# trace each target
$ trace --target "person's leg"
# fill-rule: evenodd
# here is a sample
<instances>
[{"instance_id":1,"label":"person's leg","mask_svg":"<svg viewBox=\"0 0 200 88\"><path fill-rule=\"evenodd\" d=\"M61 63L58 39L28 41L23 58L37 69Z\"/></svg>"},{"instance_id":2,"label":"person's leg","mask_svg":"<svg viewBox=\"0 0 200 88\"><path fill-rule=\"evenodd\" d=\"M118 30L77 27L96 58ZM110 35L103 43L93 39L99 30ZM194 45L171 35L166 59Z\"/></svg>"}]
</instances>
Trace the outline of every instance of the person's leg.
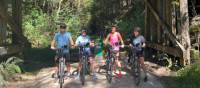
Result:
<instances>
[{"instance_id":1,"label":"person's leg","mask_svg":"<svg viewBox=\"0 0 200 88\"><path fill-rule=\"evenodd\" d=\"M96 80L97 79L95 67L95 63L94 56L91 50L91 48L88 48L87 51L87 53L89 56L90 70L91 71L93 76L93 80Z\"/></svg>"},{"instance_id":2,"label":"person's leg","mask_svg":"<svg viewBox=\"0 0 200 88\"><path fill-rule=\"evenodd\" d=\"M145 74L144 82L145 81L147 81L147 69L144 63L144 57L142 55L140 58L140 63L143 70Z\"/></svg>"},{"instance_id":3,"label":"person's leg","mask_svg":"<svg viewBox=\"0 0 200 88\"><path fill-rule=\"evenodd\" d=\"M119 51L116 56L116 61L115 61L118 68L119 74L118 72L118 77L121 78L122 76L122 72L121 74L122 69L121 62L120 64L119 57Z\"/></svg>"},{"instance_id":4,"label":"person's leg","mask_svg":"<svg viewBox=\"0 0 200 88\"><path fill-rule=\"evenodd\" d=\"M68 53L70 52L66 53L64 58L65 58L66 71L68 73L65 75L70 76L71 75L71 71L70 58L70 53Z\"/></svg>"},{"instance_id":5,"label":"person's leg","mask_svg":"<svg viewBox=\"0 0 200 88\"><path fill-rule=\"evenodd\" d=\"M58 72L59 67L58 66L58 56L56 56L54 57L55 63L55 74L59 73Z\"/></svg>"},{"instance_id":6,"label":"person's leg","mask_svg":"<svg viewBox=\"0 0 200 88\"><path fill-rule=\"evenodd\" d=\"M57 62L58 58L57 56L54 57L55 67L53 75L52 73L52 78L56 77L58 72L58 60Z\"/></svg>"},{"instance_id":7,"label":"person's leg","mask_svg":"<svg viewBox=\"0 0 200 88\"><path fill-rule=\"evenodd\" d=\"M142 68L146 75L147 70L146 72L146 67L144 63L144 57L140 57L140 63Z\"/></svg>"}]
</instances>

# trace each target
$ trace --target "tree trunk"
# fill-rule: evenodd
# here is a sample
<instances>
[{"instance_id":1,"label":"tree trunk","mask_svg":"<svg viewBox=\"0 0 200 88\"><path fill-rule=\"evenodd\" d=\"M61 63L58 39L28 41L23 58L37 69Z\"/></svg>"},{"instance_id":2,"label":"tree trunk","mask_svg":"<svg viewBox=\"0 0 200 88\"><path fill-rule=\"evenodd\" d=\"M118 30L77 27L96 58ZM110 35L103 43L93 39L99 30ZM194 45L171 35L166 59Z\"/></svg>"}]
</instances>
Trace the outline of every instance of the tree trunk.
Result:
<instances>
[{"instance_id":1,"label":"tree trunk","mask_svg":"<svg viewBox=\"0 0 200 88\"><path fill-rule=\"evenodd\" d=\"M28 47L32 46L31 45L26 37L18 30L15 29L20 29L20 26L17 24L16 23L12 18L7 12L5 7L5 3L4 0L1 0L0 3L0 16L2 19L3 20L6 22L7 22L8 25L10 25L12 33L15 33L20 40L17 41L20 43L23 47L23 45Z\"/></svg>"},{"instance_id":2,"label":"tree trunk","mask_svg":"<svg viewBox=\"0 0 200 88\"><path fill-rule=\"evenodd\" d=\"M19 27L14 30L18 30L20 34L24 34L22 32L22 0L12 0L12 16L14 21L18 26ZM13 32L12 37L12 43L15 44L20 44L19 40L20 40L16 33Z\"/></svg>"},{"instance_id":3,"label":"tree trunk","mask_svg":"<svg viewBox=\"0 0 200 88\"><path fill-rule=\"evenodd\" d=\"M184 47L185 49L185 51L183 51L183 61L184 59L183 64L185 65L189 65L190 63L190 52L191 46L190 42L189 27L189 23L188 8L188 0L180 0L180 10L181 24L180 29L181 43Z\"/></svg>"}]
</instances>

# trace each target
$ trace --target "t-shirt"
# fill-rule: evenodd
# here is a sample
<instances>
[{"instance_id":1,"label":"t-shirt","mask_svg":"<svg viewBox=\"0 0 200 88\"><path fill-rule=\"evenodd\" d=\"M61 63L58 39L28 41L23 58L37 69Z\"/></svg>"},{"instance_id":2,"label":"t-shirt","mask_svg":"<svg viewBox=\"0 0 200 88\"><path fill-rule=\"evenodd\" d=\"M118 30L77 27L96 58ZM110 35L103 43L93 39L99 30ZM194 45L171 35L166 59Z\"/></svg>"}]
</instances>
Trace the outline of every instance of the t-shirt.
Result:
<instances>
[{"instance_id":1,"label":"t-shirt","mask_svg":"<svg viewBox=\"0 0 200 88\"><path fill-rule=\"evenodd\" d=\"M55 43L56 41L56 46L57 48L61 48L66 45L69 47L70 45L70 43L71 33L67 32L66 32L62 34L59 32L60 33L56 33L54 37ZM67 52L69 51L69 48L66 50L64 51Z\"/></svg>"},{"instance_id":2,"label":"t-shirt","mask_svg":"<svg viewBox=\"0 0 200 88\"><path fill-rule=\"evenodd\" d=\"M145 38L141 35L139 36L138 36L134 38L133 37L132 43L133 45L137 45L140 44L145 43Z\"/></svg>"},{"instance_id":3,"label":"t-shirt","mask_svg":"<svg viewBox=\"0 0 200 88\"><path fill-rule=\"evenodd\" d=\"M80 35L76 40L76 45L84 45L88 43L90 43L90 41L91 41L89 36L84 36Z\"/></svg>"},{"instance_id":4,"label":"t-shirt","mask_svg":"<svg viewBox=\"0 0 200 88\"><path fill-rule=\"evenodd\" d=\"M140 47L139 46L144 43L145 43L145 39L142 35L138 35L140 36L134 37L132 40L132 44L137 48L134 48L138 51L142 51L143 49Z\"/></svg>"}]
</instances>

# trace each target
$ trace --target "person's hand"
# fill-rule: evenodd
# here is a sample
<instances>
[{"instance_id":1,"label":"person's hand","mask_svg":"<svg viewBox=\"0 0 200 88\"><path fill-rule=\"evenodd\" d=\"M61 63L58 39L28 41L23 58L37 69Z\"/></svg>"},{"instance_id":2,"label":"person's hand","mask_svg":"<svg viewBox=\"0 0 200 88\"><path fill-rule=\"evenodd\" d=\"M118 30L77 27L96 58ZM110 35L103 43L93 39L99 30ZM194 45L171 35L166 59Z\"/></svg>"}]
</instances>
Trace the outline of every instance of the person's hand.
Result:
<instances>
[{"instance_id":1,"label":"person's hand","mask_svg":"<svg viewBox=\"0 0 200 88\"><path fill-rule=\"evenodd\" d=\"M52 51L53 50L55 50L57 49L53 46L51 46Z\"/></svg>"},{"instance_id":2,"label":"person's hand","mask_svg":"<svg viewBox=\"0 0 200 88\"><path fill-rule=\"evenodd\" d=\"M95 45L92 41L90 44L91 47L95 47Z\"/></svg>"},{"instance_id":3,"label":"person's hand","mask_svg":"<svg viewBox=\"0 0 200 88\"><path fill-rule=\"evenodd\" d=\"M121 47L124 48L124 44L122 44Z\"/></svg>"},{"instance_id":4,"label":"person's hand","mask_svg":"<svg viewBox=\"0 0 200 88\"><path fill-rule=\"evenodd\" d=\"M74 49L75 47L75 45L72 45L71 48Z\"/></svg>"}]
</instances>

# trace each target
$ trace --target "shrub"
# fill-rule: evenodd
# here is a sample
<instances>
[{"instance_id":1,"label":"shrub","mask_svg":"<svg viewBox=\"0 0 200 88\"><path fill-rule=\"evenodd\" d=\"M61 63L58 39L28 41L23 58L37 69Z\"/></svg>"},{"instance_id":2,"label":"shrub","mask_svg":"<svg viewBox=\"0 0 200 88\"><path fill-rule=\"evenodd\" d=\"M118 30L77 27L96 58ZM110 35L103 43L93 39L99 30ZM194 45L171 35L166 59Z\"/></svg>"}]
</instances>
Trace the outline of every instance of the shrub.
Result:
<instances>
[{"instance_id":1,"label":"shrub","mask_svg":"<svg viewBox=\"0 0 200 88\"><path fill-rule=\"evenodd\" d=\"M22 72L18 64L22 62L22 60L16 57L11 57L6 60L8 61L2 62L0 64L0 86L1 88L4 84L6 79L7 80L12 79L12 76L17 73L21 73Z\"/></svg>"}]
</instances>

